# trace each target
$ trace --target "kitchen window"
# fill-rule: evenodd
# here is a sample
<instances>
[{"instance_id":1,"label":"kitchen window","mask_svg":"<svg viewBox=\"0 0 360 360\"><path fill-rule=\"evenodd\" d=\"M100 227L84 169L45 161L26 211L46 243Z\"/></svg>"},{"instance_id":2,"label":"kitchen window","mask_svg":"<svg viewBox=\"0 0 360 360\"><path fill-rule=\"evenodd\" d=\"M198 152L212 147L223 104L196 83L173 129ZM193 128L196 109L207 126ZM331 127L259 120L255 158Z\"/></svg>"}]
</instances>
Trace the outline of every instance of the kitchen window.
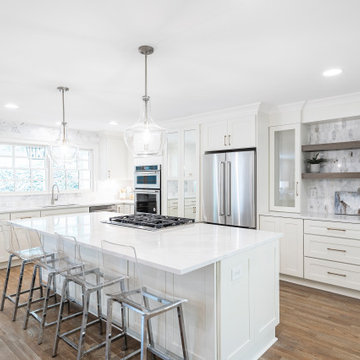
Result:
<instances>
[{"instance_id":1,"label":"kitchen window","mask_svg":"<svg viewBox=\"0 0 360 360\"><path fill-rule=\"evenodd\" d=\"M10 144L0 143L0 193L4 194L19 193L37 193L48 192L51 184L56 183L58 184L60 191L76 191L91 190L92 186L92 150L80 149L75 160L72 162L60 167L52 163L47 156L47 147L43 145Z\"/></svg>"},{"instance_id":2,"label":"kitchen window","mask_svg":"<svg viewBox=\"0 0 360 360\"><path fill-rule=\"evenodd\" d=\"M60 166L54 164L52 171L53 171L53 183L58 185L60 191L69 190L67 191L86 190L91 190L91 152L88 150L79 150L77 158L72 161Z\"/></svg>"}]
</instances>

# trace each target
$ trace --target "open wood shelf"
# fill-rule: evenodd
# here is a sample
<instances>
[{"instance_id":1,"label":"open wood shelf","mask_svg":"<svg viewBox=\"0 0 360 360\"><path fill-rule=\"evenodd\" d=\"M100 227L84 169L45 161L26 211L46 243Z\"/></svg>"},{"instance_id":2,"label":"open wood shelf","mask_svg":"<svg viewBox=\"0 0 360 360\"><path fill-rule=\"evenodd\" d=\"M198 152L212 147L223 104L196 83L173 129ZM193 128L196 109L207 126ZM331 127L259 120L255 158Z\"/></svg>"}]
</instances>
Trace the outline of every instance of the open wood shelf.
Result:
<instances>
[{"instance_id":1,"label":"open wood shelf","mask_svg":"<svg viewBox=\"0 0 360 360\"><path fill-rule=\"evenodd\" d=\"M356 149L360 149L360 141L350 141L348 142L328 143L321 144L305 145L302 146L302 151L305 152L327 151L336 150L345 150Z\"/></svg>"},{"instance_id":2,"label":"open wood shelf","mask_svg":"<svg viewBox=\"0 0 360 360\"><path fill-rule=\"evenodd\" d=\"M303 173L302 176L303 179L335 179L354 178L360 178L360 172L345 172L341 173Z\"/></svg>"}]
</instances>

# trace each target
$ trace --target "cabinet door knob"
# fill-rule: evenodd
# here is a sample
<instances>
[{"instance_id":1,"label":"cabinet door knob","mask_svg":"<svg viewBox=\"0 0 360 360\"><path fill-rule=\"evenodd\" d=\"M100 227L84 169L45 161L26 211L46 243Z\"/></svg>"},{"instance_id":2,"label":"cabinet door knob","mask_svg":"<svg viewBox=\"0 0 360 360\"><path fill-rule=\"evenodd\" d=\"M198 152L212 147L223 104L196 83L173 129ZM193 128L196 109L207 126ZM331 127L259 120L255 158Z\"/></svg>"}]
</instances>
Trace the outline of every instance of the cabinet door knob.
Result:
<instances>
[{"instance_id":1,"label":"cabinet door knob","mask_svg":"<svg viewBox=\"0 0 360 360\"><path fill-rule=\"evenodd\" d=\"M228 138L228 145L231 146L231 136L229 133Z\"/></svg>"},{"instance_id":2,"label":"cabinet door knob","mask_svg":"<svg viewBox=\"0 0 360 360\"><path fill-rule=\"evenodd\" d=\"M225 134L224 136L224 146L227 146L226 140L227 136Z\"/></svg>"}]
</instances>

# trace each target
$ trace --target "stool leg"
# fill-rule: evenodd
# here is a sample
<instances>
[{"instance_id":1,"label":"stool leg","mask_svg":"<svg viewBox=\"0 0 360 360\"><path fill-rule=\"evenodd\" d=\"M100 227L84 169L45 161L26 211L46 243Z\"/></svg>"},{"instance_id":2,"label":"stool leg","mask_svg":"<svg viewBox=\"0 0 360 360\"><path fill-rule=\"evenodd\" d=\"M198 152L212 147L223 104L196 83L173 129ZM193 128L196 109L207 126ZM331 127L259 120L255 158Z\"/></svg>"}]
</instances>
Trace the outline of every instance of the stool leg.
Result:
<instances>
[{"instance_id":1,"label":"stool leg","mask_svg":"<svg viewBox=\"0 0 360 360\"><path fill-rule=\"evenodd\" d=\"M126 315L125 310L126 312L125 306L124 308L123 303L120 303L121 310L122 326L124 334L124 343L123 350L126 351L128 347L127 343L126 324Z\"/></svg>"},{"instance_id":2,"label":"stool leg","mask_svg":"<svg viewBox=\"0 0 360 360\"><path fill-rule=\"evenodd\" d=\"M29 318L30 314L32 301L35 284L37 271L38 271L38 266L35 265L33 269L33 273L32 278L29 295L28 300L26 313L24 322L23 329L26 330L27 328Z\"/></svg>"},{"instance_id":3,"label":"stool leg","mask_svg":"<svg viewBox=\"0 0 360 360\"><path fill-rule=\"evenodd\" d=\"M182 345L183 355L184 360L188 360L189 359L187 345L185 332L185 328L183 312L182 305L180 305L177 307L177 311L179 323L180 333L181 341Z\"/></svg>"},{"instance_id":4,"label":"stool leg","mask_svg":"<svg viewBox=\"0 0 360 360\"><path fill-rule=\"evenodd\" d=\"M86 333L86 327L88 319L89 302L90 298L90 294L83 288L84 296L84 307L83 311L82 322L79 341L78 348L77 360L81 360L83 353L84 341Z\"/></svg>"},{"instance_id":5,"label":"stool leg","mask_svg":"<svg viewBox=\"0 0 360 360\"><path fill-rule=\"evenodd\" d=\"M70 314L71 310L70 292L69 285L68 283L66 290L66 297L68 301L67 305L68 309L68 314Z\"/></svg>"},{"instance_id":6,"label":"stool leg","mask_svg":"<svg viewBox=\"0 0 360 360\"><path fill-rule=\"evenodd\" d=\"M64 303L66 298L66 294L68 283L67 279L64 279L63 285L62 288L60 304L56 329L55 337L53 347L53 351L52 355L54 358L57 354L59 338L60 334L61 324L62 323Z\"/></svg>"},{"instance_id":7,"label":"stool leg","mask_svg":"<svg viewBox=\"0 0 360 360\"><path fill-rule=\"evenodd\" d=\"M21 266L20 273L17 290L16 294L15 303L14 309L13 316L12 320L15 321L16 319L19 302L22 285L24 270L26 262L27 261L22 261Z\"/></svg>"},{"instance_id":8,"label":"stool leg","mask_svg":"<svg viewBox=\"0 0 360 360\"><path fill-rule=\"evenodd\" d=\"M107 303L107 314L106 333L106 343L105 356L105 360L110 360L111 358L111 345L112 325L112 310L113 300L110 298L108 298Z\"/></svg>"},{"instance_id":9,"label":"stool leg","mask_svg":"<svg viewBox=\"0 0 360 360\"><path fill-rule=\"evenodd\" d=\"M9 256L7 268L5 282L4 280L4 285L1 302L0 309L0 311L3 311L4 307L4 304L6 296L8 283L11 269L12 258L15 256L11 254Z\"/></svg>"},{"instance_id":10,"label":"stool leg","mask_svg":"<svg viewBox=\"0 0 360 360\"><path fill-rule=\"evenodd\" d=\"M56 275L54 275L53 278L53 284L54 298L54 302L57 303L57 288ZM54 262L55 264L55 254L52 254L52 259Z\"/></svg>"},{"instance_id":11,"label":"stool leg","mask_svg":"<svg viewBox=\"0 0 360 360\"><path fill-rule=\"evenodd\" d=\"M43 268L39 267L39 277L40 293L40 297L41 297L45 296L43 294L43 288L42 273L42 269Z\"/></svg>"},{"instance_id":12,"label":"stool leg","mask_svg":"<svg viewBox=\"0 0 360 360\"><path fill-rule=\"evenodd\" d=\"M120 306L121 316L122 326L124 333L124 343L123 350L126 351L128 347L127 343L126 324L126 310L121 301ZM124 292L125 290L125 279L124 279L120 281L120 288L121 292Z\"/></svg>"},{"instance_id":13,"label":"stool leg","mask_svg":"<svg viewBox=\"0 0 360 360\"><path fill-rule=\"evenodd\" d=\"M101 335L103 334L102 321L101 319L102 315L102 308L101 293L101 289L98 289L97 292L97 313L100 320L99 323L99 334ZM100 283L100 275L98 272L96 275L97 284L99 287Z\"/></svg>"},{"instance_id":14,"label":"stool leg","mask_svg":"<svg viewBox=\"0 0 360 360\"><path fill-rule=\"evenodd\" d=\"M40 329L38 339L38 344L40 345L42 343L44 330L46 323L46 319L48 306L50 294L51 284L52 279L56 276L55 275L54 273L49 273L48 276L48 282L46 288L45 298L43 302L42 319L41 317Z\"/></svg>"},{"instance_id":15,"label":"stool leg","mask_svg":"<svg viewBox=\"0 0 360 360\"><path fill-rule=\"evenodd\" d=\"M149 318L147 321L147 327L149 343L152 346L154 346L153 337L153 335L151 323L151 319ZM143 294L143 299L145 308L149 310L150 310L149 306L149 302L147 297L144 295ZM153 353L151 356L152 360L155 360L155 356Z\"/></svg>"},{"instance_id":16,"label":"stool leg","mask_svg":"<svg viewBox=\"0 0 360 360\"><path fill-rule=\"evenodd\" d=\"M146 316L142 315L141 324L141 360L147 360L147 347L148 343L147 334L147 320Z\"/></svg>"}]
</instances>

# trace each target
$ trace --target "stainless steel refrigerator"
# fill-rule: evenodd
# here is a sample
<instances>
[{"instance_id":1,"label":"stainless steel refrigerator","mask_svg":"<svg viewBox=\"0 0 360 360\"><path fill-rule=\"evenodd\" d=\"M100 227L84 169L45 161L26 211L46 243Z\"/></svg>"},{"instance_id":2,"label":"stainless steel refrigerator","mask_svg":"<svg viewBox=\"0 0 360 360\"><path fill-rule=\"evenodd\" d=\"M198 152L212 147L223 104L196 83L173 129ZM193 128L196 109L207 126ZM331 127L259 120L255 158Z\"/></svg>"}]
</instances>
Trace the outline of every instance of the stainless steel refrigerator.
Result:
<instances>
[{"instance_id":1,"label":"stainless steel refrigerator","mask_svg":"<svg viewBox=\"0 0 360 360\"><path fill-rule=\"evenodd\" d=\"M203 169L203 221L211 223L236 226L250 228L256 228L256 149L245 149L228 152L208 152L204 154Z\"/></svg>"}]
</instances>

